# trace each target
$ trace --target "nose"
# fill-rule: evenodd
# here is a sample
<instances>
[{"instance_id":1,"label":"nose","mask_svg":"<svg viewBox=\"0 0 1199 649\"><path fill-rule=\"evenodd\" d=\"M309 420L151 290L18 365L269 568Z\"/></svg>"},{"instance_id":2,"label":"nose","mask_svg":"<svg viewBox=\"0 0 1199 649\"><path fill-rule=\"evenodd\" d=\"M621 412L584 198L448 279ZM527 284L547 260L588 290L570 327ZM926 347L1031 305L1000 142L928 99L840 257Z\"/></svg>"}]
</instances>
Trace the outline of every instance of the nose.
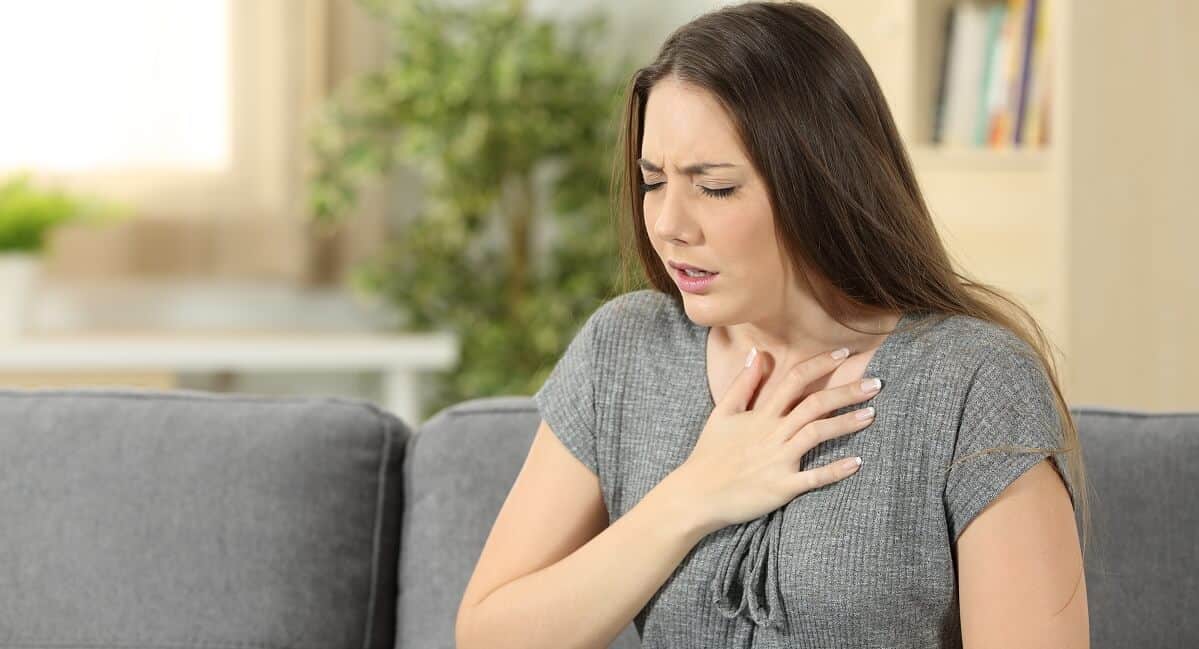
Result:
<instances>
[{"instance_id":1,"label":"nose","mask_svg":"<svg viewBox=\"0 0 1199 649\"><path fill-rule=\"evenodd\" d=\"M667 183L656 191L662 194L661 199L654 208L647 208L647 217L651 220L654 234L663 240L686 241L693 238L691 231L692 224L688 216L681 197L675 195L679 192L672 192L671 185L678 185L678 180L674 183Z\"/></svg>"}]
</instances>

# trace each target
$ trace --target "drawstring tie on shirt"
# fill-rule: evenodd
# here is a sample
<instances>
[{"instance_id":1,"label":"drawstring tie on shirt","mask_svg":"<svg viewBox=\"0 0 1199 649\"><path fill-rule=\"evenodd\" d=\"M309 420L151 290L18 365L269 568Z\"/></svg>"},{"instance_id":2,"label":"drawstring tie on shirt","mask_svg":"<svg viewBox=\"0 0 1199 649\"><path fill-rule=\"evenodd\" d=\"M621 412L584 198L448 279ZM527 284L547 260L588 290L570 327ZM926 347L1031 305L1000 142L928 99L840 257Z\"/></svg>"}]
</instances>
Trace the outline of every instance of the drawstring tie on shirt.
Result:
<instances>
[{"instance_id":1,"label":"drawstring tie on shirt","mask_svg":"<svg viewBox=\"0 0 1199 649\"><path fill-rule=\"evenodd\" d=\"M735 541L727 546L724 555L720 557L715 576L710 583L712 601L720 613L730 619L743 614L759 626L785 628L782 598L778 578L778 563L783 510L777 509L761 517L739 524L734 534Z\"/></svg>"}]
</instances>

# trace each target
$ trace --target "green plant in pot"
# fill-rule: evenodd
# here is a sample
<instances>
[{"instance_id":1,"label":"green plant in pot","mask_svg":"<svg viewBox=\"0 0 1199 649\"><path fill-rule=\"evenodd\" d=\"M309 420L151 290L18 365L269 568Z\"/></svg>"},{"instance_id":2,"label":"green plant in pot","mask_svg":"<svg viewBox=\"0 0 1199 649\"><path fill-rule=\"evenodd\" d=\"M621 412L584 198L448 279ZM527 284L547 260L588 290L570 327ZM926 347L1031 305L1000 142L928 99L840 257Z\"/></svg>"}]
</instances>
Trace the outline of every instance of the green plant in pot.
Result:
<instances>
[{"instance_id":1,"label":"green plant in pot","mask_svg":"<svg viewBox=\"0 0 1199 649\"><path fill-rule=\"evenodd\" d=\"M587 315L618 291L619 259L609 197L612 158L623 79L632 68L626 61L604 65L595 54L607 23L597 12L569 23L533 18L522 1L451 8L426 0L367 0L362 3L386 24L395 45L384 66L339 88L321 112L312 132L308 206L316 222L331 226L355 205L361 185L402 162L420 172L424 209L385 243L383 252L351 272L353 288L394 304L405 331L451 331L458 339L460 364L452 373L423 384L425 415L465 399L493 395L530 394L539 387Z\"/></svg>"},{"instance_id":2,"label":"green plant in pot","mask_svg":"<svg viewBox=\"0 0 1199 649\"><path fill-rule=\"evenodd\" d=\"M102 222L123 214L123 210L114 205L72 195L63 190L39 188L32 181L29 173L21 173L0 181L0 337L10 338L24 331L27 307L35 284L41 273L41 257L49 235L53 229L69 222L84 220Z\"/></svg>"}]
</instances>

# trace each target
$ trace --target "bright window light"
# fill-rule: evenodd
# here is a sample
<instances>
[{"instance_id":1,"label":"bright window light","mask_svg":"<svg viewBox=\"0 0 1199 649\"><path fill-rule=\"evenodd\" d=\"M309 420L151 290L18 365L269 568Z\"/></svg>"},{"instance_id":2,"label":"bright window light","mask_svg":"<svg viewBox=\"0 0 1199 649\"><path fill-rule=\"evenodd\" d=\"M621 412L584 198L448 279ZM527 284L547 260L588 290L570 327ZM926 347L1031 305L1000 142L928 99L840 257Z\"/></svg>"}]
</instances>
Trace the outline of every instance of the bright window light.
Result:
<instances>
[{"instance_id":1,"label":"bright window light","mask_svg":"<svg viewBox=\"0 0 1199 649\"><path fill-rule=\"evenodd\" d=\"M0 0L0 81L4 87L0 104L0 172L20 168L59 172L165 169L208 171L227 168L230 159L229 76L230 19L229 0Z\"/></svg>"}]
</instances>

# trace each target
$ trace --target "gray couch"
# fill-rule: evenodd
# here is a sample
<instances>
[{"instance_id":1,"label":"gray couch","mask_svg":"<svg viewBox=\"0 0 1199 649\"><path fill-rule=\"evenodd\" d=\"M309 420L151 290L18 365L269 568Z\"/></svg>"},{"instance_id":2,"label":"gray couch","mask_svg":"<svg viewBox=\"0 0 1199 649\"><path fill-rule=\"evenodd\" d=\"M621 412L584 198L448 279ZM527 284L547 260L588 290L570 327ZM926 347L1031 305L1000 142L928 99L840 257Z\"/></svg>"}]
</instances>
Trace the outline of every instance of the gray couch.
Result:
<instances>
[{"instance_id":1,"label":"gray couch","mask_svg":"<svg viewBox=\"0 0 1199 649\"><path fill-rule=\"evenodd\" d=\"M539 419L530 397L500 397L471 400L439 412L415 431L370 403L342 398L244 396L181 390L108 389L0 390L0 647L227 649L450 648L457 606L482 544L526 454ZM1096 649L1199 647L1199 502L1199 413L1152 414L1085 407L1076 409L1094 495L1096 537L1087 566L1092 635ZM637 637L630 624L615 645L635 648Z\"/></svg>"}]
</instances>

